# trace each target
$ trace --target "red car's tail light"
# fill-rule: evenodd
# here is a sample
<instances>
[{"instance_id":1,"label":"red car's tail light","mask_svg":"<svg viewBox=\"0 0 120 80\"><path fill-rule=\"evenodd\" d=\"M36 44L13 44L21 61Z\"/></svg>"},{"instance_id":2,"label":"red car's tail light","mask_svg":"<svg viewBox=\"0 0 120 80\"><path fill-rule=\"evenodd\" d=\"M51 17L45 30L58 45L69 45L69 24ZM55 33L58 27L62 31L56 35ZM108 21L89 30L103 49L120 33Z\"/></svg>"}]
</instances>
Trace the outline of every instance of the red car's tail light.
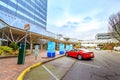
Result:
<instances>
[{"instance_id":1,"label":"red car's tail light","mask_svg":"<svg viewBox=\"0 0 120 80\"><path fill-rule=\"evenodd\" d=\"M90 56L93 57L94 57L94 53L90 53Z\"/></svg>"}]
</instances>

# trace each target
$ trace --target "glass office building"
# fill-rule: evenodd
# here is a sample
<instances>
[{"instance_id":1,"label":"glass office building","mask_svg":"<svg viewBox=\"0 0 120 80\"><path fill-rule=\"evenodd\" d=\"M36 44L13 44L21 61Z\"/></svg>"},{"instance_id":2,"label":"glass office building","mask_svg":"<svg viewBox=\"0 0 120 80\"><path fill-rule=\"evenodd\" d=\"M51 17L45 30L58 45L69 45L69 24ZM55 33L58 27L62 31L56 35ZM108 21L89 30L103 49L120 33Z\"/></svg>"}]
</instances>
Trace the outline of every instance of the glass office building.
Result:
<instances>
[{"instance_id":1,"label":"glass office building","mask_svg":"<svg viewBox=\"0 0 120 80\"><path fill-rule=\"evenodd\" d=\"M47 0L0 0L0 19L1 19L10 25L17 28L23 29L25 24L30 24L30 31L40 34L41 34L53 37L54 35L54 34L47 31L46 31L47 15Z\"/></svg>"}]
</instances>

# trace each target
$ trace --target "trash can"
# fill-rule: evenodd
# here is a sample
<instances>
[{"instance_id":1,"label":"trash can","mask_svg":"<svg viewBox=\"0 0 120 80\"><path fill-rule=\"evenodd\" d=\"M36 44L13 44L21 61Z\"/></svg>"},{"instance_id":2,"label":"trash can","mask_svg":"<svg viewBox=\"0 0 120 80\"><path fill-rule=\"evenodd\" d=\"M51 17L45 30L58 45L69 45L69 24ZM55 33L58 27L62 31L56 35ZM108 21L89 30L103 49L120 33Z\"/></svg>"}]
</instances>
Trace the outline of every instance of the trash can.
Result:
<instances>
[{"instance_id":1,"label":"trash can","mask_svg":"<svg viewBox=\"0 0 120 80\"><path fill-rule=\"evenodd\" d=\"M51 57L55 57L56 56L54 51L53 53L52 51L51 56Z\"/></svg>"},{"instance_id":2,"label":"trash can","mask_svg":"<svg viewBox=\"0 0 120 80\"><path fill-rule=\"evenodd\" d=\"M47 57L51 57L52 58L56 56L55 53L56 52L47 52Z\"/></svg>"},{"instance_id":3,"label":"trash can","mask_svg":"<svg viewBox=\"0 0 120 80\"><path fill-rule=\"evenodd\" d=\"M63 54L64 54L64 51L61 51L58 53Z\"/></svg>"},{"instance_id":4,"label":"trash can","mask_svg":"<svg viewBox=\"0 0 120 80\"><path fill-rule=\"evenodd\" d=\"M17 64L24 64L25 56L25 47L24 49L25 45L22 43L20 43L19 49L18 60Z\"/></svg>"},{"instance_id":5,"label":"trash can","mask_svg":"<svg viewBox=\"0 0 120 80\"><path fill-rule=\"evenodd\" d=\"M47 57L51 57L51 52L47 52Z\"/></svg>"}]
</instances>

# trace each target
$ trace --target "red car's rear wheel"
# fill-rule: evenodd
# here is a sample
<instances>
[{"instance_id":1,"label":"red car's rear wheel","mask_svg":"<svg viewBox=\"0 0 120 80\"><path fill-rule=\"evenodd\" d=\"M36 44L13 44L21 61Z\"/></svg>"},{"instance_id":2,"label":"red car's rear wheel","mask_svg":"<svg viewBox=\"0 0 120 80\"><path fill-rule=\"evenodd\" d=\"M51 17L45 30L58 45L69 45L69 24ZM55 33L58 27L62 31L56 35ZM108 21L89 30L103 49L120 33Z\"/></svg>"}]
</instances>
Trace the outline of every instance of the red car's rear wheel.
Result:
<instances>
[{"instance_id":1,"label":"red car's rear wheel","mask_svg":"<svg viewBox=\"0 0 120 80\"><path fill-rule=\"evenodd\" d=\"M82 56L80 55L78 55L78 59L81 60L82 60Z\"/></svg>"}]
</instances>

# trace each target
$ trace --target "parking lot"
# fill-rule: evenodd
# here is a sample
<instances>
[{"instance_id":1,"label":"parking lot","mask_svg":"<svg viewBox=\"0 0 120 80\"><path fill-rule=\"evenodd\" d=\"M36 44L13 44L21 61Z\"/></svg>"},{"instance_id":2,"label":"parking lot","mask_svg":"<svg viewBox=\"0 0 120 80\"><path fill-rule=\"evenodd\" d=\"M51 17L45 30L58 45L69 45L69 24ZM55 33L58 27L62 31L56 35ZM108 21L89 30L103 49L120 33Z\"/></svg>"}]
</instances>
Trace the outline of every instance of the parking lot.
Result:
<instances>
[{"instance_id":1,"label":"parking lot","mask_svg":"<svg viewBox=\"0 0 120 80\"><path fill-rule=\"evenodd\" d=\"M78 61L78 59L74 65L65 76L63 79L64 80L120 80L120 66L117 64L120 64L119 60L120 54L114 54L113 52L107 51L94 51L95 55L95 58L92 60L86 60Z\"/></svg>"},{"instance_id":2,"label":"parking lot","mask_svg":"<svg viewBox=\"0 0 120 80\"><path fill-rule=\"evenodd\" d=\"M39 80L37 79L44 80L120 80L120 60L119 62L120 54L118 53L117 53L109 51L92 50L95 54L95 58L90 60L79 60L75 58L67 57L66 56L46 63L36 68L31 70L31 72L26 75L24 80Z\"/></svg>"}]
</instances>

